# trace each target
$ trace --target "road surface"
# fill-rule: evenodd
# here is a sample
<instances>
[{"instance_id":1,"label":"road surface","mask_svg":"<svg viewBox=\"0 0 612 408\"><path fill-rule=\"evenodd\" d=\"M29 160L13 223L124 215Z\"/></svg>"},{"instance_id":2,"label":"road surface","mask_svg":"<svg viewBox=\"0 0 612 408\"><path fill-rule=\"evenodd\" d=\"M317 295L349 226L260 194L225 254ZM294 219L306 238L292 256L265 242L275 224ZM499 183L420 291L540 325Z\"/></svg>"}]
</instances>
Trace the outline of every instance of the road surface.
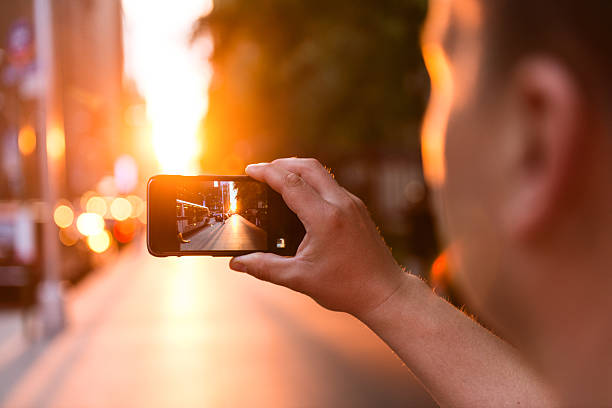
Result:
<instances>
[{"instance_id":1,"label":"road surface","mask_svg":"<svg viewBox=\"0 0 612 408\"><path fill-rule=\"evenodd\" d=\"M210 225L205 227L194 233L185 237L190 243L181 243L181 250L267 250L267 236L265 231L247 220L240 215L236 214L228 218L225 223L219 222L214 222Z\"/></svg>"},{"instance_id":2,"label":"road surface","mask_svg":"<svg viewBox=\"0 0 612 408\"><path fill-rule=\"evenodd\" d=\"M118 261L96 272L68 293L66 305L69 322L67 329L50 341L36 343L27 348L0 346L0 407L114 408L151 407L233 407L298 408L435 407L432 402L393 353L363 325L348 315L326 311L307 297L229 270L227 258L191 257L158 259L149 256L143 243L124 251Z\"/></svg>"}]
</instances>

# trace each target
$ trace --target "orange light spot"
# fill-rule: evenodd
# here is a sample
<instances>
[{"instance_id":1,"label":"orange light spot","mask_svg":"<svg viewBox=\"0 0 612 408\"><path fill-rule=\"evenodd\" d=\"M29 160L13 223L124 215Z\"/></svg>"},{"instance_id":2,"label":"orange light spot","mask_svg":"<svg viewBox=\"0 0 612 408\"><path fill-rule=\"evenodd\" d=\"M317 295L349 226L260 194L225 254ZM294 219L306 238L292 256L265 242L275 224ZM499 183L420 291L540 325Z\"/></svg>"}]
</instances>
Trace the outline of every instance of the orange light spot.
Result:
<instances>
[{"instance_id":1,"label":"orange light spot","mask_svg":"<svg viewBox=\"0 0 612 408\"><path fill-rule=\"evenodd\" d=\"M136 221L132 219L127 220L118 222L114 225L113 230L113 235L117 241L123 243L127 243L133 240L136 230Z\"/></svg>"},{"instance_id":2,"label":"orange light spot","mask_svg":"<svg viewBox=\"0 0 612 408\"><path fill-rule=\"evenodd\" d=\"M60 229L59 232L59 239L62 244L69 247L74 245L78 242L79 238L78 233L73 229Z\"/></svg>"},{"instance_id":3,"label":"orange light spot","mask_svg":"<svg viewBox=\"0 0 612 408\"><path fill-rule=\"evenodd\" d=\"M27 125L22 128L19 132L18 137L18 146L20 151L22 155L26 156L31 154L35 151L36 147L36 134L34 130L31 126Z\"/></svg>"},{"instance_id":4,"label":"orange light spot","mask_svg":"<svg viewBox=\"0 0 612 408\"><path fill-rule=\"evenodd\" d=\"M430 278L433 285L434 286L442 285L446 286L450 279L449 267L448 260L448 256L446 250L439 255L433 263L431 269Z\"/></svg>"}]
</instances>

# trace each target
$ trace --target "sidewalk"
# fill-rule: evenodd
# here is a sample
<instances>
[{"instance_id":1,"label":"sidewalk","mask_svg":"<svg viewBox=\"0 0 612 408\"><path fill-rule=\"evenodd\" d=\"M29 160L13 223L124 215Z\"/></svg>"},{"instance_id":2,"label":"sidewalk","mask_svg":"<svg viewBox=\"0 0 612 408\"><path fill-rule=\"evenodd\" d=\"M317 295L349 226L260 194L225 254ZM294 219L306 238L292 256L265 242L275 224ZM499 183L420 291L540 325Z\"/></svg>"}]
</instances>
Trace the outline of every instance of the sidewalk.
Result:
<instances>
[{"instance_id":1,"label":"sidewalk","mask_svg":"<svg viewBox=\"0 0 612 408\"><path fill-rule=\"evenodd\" d=\"M23 338L22 313L18 308L13 309L0 310L0 370L10 362L11 358L21 353L27 345L27 341ZM0 375L0 390L3 390L3 377Z\"/></svg>"}]
</instances>

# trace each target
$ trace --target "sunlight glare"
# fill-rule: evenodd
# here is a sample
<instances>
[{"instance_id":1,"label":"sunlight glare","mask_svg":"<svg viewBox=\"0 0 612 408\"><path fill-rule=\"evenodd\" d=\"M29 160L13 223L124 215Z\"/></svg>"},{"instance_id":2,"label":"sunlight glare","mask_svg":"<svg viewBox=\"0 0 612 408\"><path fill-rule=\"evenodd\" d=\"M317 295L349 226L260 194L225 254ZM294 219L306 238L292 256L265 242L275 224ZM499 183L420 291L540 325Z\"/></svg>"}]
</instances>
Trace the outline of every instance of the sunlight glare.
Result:
<instances>
[{"instance_id":1,"label":"sunlight glare","mask_svg":"<svg viewBox=\"0 0 612 408\"><path fill-rule=\"evenodd\" d=\"M237 210L237 189L235 189L235 186L233 182L230 182L230 212L235 213Z\"/></svg>"},{"instance_id":2,"label":"sunlight glare","mask_svg":"<svg viewBox=\"0 0 612 408\"><path fill-rule=\"evenodd\" d=\"M144 0L122 0L126 18L125 38L126 56L126 69L128 76L133 78L146 101L148 118L151 123L152 131L151 140L161 171L176 174L195 174L199 168L197 160L202 151L201 141L198 136L201 120L208 108L207 91L212 72L207 60L212 50L212 40L206 38L193 44L189 42L194 23L198 17L212 10L212 0L184 0L180 2L168 2Z\"/></svg>"}]
</instances>

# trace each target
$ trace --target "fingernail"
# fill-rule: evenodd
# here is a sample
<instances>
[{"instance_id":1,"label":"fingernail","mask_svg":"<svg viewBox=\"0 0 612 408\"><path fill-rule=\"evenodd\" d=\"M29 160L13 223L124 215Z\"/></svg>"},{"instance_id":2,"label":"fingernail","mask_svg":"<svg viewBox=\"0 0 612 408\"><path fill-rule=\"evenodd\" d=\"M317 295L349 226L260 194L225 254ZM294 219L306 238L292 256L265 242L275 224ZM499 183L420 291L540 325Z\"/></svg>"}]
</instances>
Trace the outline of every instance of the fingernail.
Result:
<instances>
[{"instance_id":1,"label":"fingernail","mask_svg":"<svg viewBox=\"0 0 612 408\"><path fill-rule=\"evenodd\" d=\"M263 166L269 164L265 162L259 162L261 163L256 163L247 165L245 170L251 169L254 168Z\"/></svg>"},{"instance_id":2,"label":"fingernail","mask_svg":"<svg viewBox=\"0 0 612 408\"><path fill-rule=\"evenodd\" d=\"M230 262L230 265L229 265L232 270L239 272L247 272L247 268L245 264L242 262L236 259L232 259Z\"/></svg>"}]
</instances>

